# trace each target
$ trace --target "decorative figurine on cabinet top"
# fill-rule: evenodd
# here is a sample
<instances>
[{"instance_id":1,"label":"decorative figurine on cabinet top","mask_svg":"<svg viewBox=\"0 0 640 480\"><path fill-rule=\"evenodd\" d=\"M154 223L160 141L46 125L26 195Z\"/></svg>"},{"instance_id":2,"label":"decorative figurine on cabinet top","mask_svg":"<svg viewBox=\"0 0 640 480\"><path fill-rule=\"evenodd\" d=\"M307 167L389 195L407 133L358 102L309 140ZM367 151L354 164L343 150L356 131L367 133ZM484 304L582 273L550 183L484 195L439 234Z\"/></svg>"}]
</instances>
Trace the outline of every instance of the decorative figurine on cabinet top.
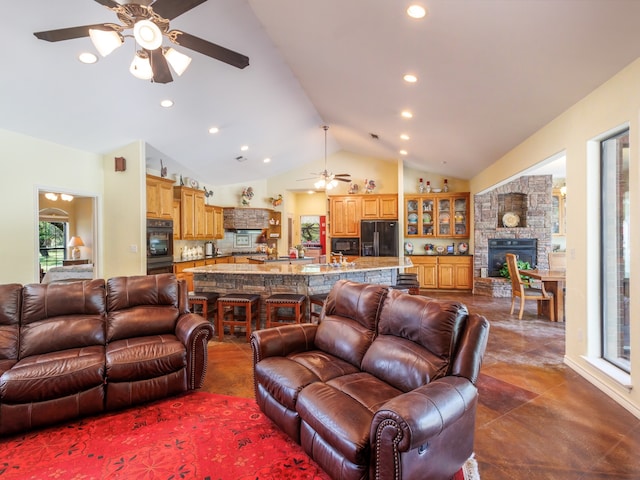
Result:
<instances>
[{"instance_id":1,"label":"decorative figurine on cabinet top","mask_svg":"<svg viewBox=\"0 0 640 480\"><path fill-rule=\"evenodd\" d=\"M253 188L250 186L244 188L241 197L241 205L244 206L250 206L251 199L252 199L254 195Z\"/></svg>"},{"instance_id":2,"label":"decorative figurine on cabinet top","mask_svg":"<svg viewBox=\"0 0 640 480\"><path fill-rule=\"evenodd\" d=\"M272 197L271 196L270 201L273 207L276 207L282 204L283 200L283 198L282 194L278 194L278 196L276 197Z\"/></svg>"},{"instance_id":3,"label":"decorative figurine on cabinet top","mask_svg":"<svg viewBox=\"0 0 640 480\"><path fill-rule=\"evenodd\" d=\"M369 194L373 193L373 192L376 187L375 179L374 181L373 179L369 180L365 179L365 183L364 185L365 189L365 193Z\"/></svg>"}]
</instances>

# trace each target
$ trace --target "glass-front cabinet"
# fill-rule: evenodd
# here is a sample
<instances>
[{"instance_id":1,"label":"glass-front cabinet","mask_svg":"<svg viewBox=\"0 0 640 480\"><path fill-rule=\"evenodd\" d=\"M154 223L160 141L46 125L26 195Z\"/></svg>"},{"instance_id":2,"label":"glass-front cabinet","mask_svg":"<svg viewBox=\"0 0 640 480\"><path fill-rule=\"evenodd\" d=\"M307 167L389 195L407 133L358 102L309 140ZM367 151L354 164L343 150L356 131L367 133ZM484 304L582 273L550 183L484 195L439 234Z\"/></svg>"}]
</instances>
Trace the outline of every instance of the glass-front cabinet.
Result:
<instances>
[{"instance_id":1,"label":"glass-front cabinet","mask_svg":"<svg viewBox=\"0 0 640 480\"><path fill-rule=\"evenodd\" d=\"M405 237L442 237L453 238L458 237L465 238L469 237L469 193L451 194L438 194L407 196L405 200L406 222Z\"/></svg>"}]
</instances>

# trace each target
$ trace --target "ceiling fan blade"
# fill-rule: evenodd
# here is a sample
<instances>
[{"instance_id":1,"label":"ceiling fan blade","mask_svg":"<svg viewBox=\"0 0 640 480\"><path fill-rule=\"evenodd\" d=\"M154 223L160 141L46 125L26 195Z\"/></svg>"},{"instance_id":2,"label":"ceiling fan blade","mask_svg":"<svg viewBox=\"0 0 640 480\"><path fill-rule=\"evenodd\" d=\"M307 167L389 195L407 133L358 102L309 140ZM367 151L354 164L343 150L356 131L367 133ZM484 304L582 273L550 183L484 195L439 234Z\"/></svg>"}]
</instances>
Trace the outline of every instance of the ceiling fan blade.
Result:
<instances>
[{"instance_id":1,"label":"ceiling fan blade","mask_svg":"<svg viewBox=\"0 0 640 480\"><path fill-rule=\"evenodd\" d=\"M334 174L335 177L349 177L352 175L350 174L347 173L343 174Z\"/></svg>"},{"instance_id":2,"label":"ceiling fan blade","mask_svg":"<svg viewBox=\"0 0 640 480\"><path fill-rule=\"evenodd\" d=\"M150 61L153 72L153 83L160 83L164 84L172 82L173 80L167 61L162 52L161 48L150 51L146 50L150 57Z\"/></svg>"},{"instance_id":3,"label":"ceiling fan blade","mask_svg":"<svg viewBox=\"0 0 640 480\"><path fill-rule=\"evenodd\" d=\"M339 181L346 182L350 182L351 180L346 178L342 178L334 177L334 180Z\"/></svg>"},{"instance_id":4,"label":"ceiling fan blade","mask_svg":"<svg viewBox=\"0 0 640 480\"><path fill-rule=\"evenodd\" d=\"M94 0L98 3L108 8L112 8L110 9L116 8L120 6L120 4L112 0Z\"/></svg>"},{"instance_id":5,"label":"ceiling fan blade","mask_svg":"<svg viewBox=\"0 0 640 480\"><path fill-rule=\"evenodd\" d=\"M36 32L33 34L39 39L54 42L79 38L88 37L90 29L100 29L104 30L110 28L104 24L95 24L91 25L79 26L46 31Z\"/></svg>"},{"instance_id":6,"label":"ceiling fan blade","mask_svg":"<svg viewBox=\"0 0 640 480\"><path fill-rule=\"evenodd\" d=\"M205 2L207 0L157 0L151 5L154 12L166 19L171 20ZM108 1L110 0L103 0Z\"/></svg>"},{"instance_id":7,"label":"ceiling fan blade","mask_svg":"<svg viewBox=\"0 0 640 480\"><path fill-rule=\"evenodd\" d=\"M169 37L174 43L196 51L205 55L241 69L249 65L249 58L241 54L199 38L184 32L176 30L169 31Z\"/></svg>"}]
</instances>

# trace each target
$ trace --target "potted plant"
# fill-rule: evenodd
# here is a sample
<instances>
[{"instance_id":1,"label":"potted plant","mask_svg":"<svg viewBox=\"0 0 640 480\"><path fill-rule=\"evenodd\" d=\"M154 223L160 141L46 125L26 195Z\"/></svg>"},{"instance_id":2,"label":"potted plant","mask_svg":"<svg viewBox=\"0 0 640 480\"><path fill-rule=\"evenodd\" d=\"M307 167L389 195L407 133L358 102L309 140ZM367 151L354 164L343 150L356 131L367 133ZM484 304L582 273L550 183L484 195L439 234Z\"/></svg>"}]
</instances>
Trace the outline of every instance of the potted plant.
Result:
<instances>
[{"instance_id":1,"label":"potted plant","mask_svg":"<svg viewBox=\"0 0 640 480\"><path fill-rule=\"evenodd\" d=\"M500 276L505 278L510 279L509 269L507 263L505 262L499 271ZM526 270L531 269L530 262L524 261L517 259L517 266L519 270ZM521 274L522 281L529 281L530 278Z\"/></svg>"}]
</instances>

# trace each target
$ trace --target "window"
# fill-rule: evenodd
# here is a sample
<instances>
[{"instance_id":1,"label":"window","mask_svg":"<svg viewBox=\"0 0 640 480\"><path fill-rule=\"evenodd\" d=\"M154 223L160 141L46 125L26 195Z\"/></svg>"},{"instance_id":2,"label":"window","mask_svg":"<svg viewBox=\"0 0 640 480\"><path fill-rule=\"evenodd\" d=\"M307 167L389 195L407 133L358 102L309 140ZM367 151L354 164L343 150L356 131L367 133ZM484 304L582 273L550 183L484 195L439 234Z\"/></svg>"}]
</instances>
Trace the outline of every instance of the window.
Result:
<instances>
[{"instance_id":1,"label":"window","mask_svg":"<svg viewBox=\"0 0 640 480\"><path fill-rule=\"evenodd\" d=\"M62 265L65 257L67 232L67 222L53 222L40 220L39 223L39 238L40 264L42 272L47 272L49 268L56 266Z\"/></svg>"},{"instance_id":2,"label":"window","mask_svg":"<svg viewBox=\"0 0 640 480\"><path fill-rule=\"evenodd\" d=\"M630 249L629 157L629 130L603 140L601 144L601 248L601 305L602 341L602 358L630 374L630 328L629 305Z\"/></svg>"}]
</instances>

